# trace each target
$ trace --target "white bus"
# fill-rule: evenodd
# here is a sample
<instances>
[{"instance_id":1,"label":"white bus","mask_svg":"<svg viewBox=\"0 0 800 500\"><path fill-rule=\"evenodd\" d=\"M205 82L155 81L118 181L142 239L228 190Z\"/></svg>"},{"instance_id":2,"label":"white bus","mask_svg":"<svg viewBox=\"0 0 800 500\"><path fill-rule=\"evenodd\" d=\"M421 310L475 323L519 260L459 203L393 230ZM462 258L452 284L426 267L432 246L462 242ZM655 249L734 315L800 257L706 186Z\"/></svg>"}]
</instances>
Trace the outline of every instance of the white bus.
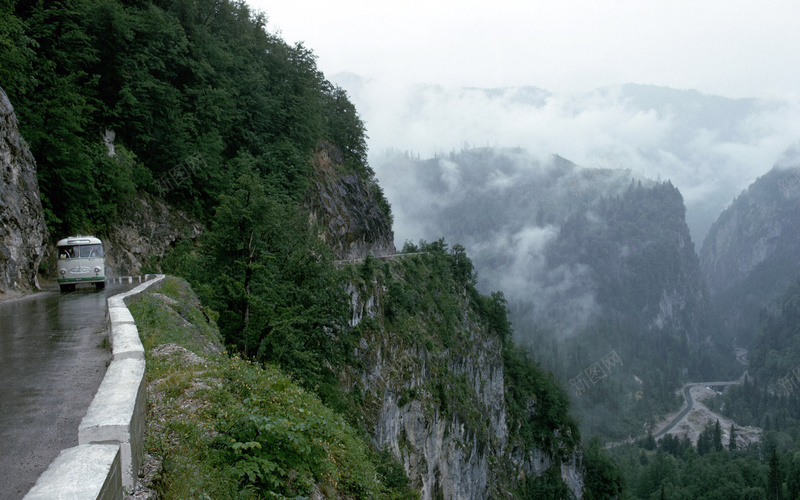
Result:
<instances>
[{"instance_id":1,"label":"white bus","mask_svg":"<svg viewBox=\"0 0 800 500\"><path fill-rule=\"evenodd\" d=\"M57 244L58 282L62 292L75 290L76 283L93 283L97 289L103 289L105 285L105 259L102 241L96 237L79 235L60 240Z\"/></svg>"}]
</instances>

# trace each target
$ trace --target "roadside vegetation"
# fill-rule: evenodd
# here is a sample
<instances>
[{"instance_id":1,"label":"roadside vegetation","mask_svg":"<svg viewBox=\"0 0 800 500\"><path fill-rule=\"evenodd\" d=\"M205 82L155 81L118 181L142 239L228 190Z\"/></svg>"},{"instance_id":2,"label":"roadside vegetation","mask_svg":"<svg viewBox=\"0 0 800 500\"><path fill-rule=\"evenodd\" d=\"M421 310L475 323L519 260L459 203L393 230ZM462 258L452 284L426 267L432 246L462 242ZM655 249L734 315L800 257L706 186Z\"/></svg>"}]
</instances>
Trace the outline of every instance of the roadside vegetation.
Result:
<instances>
[{"instance_id":1,"label":"roadside vegetation","mask_svg":"<svg viewBox=\"0 0 800 500\"><path fill-rule=\"evenodd\" d=\"M401 466L388 454L374 450L364 435L349 425L342 416L327 408L316 395L300 387L290 376L274 365L254 363L225 353L216 327L186 281L170 276L158 292L144 294L140 300L130 306L147 351L149 398L146 451L160 463L151 485L161 498L294 498L318 492L325 498L403 499L415 497Z\"/></svg>"}]
</instances>

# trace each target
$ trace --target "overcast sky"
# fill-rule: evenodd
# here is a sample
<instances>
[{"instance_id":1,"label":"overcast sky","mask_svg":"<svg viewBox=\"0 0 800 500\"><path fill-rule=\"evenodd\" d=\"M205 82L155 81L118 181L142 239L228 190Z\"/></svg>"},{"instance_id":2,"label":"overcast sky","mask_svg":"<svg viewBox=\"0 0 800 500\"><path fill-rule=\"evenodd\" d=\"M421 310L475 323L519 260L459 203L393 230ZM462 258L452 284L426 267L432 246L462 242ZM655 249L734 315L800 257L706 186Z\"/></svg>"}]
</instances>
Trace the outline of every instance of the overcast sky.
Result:
<instances>
[{"instance_id":1,"label":"overcast sky","mask_svg":"<svg viewBox=\"0 0 800 500\"><path fill-rule=\"evenodd\" d=\"M532 85L558 92L586 91L602 86L629 83L653 84L731 97L797 97L800 93L800 4L795 0L551 0L546 2L526 0L386 0L340 0L332 3L318 0L249 0L250 6L267 14L269 31L278 32L290 44L301 41L318 55L318 67L328 76L345 71L380 80L460 86L492 87Z\"/></svg>"},{"instance_id":2,"label":"overcast sky","mask_svg":"<svg viewBox=\"0 0 800 500\"><path fill-rule=\"evenodd\" d=\"M407 151L425 158L467 147L521 147L537 157L559 154L583 167L606 166L631 169L636 175L652 179L670 179L683 193L693 237L699 246L709 226L737 194L770 169L783 152L800 139L800 8L799 0L551 0L547 2L528 0L405 0L401 1L349 0L247 0L251 7L268 15L267 31L278 33L289 45L302 42L317 55L317 65L327 78L347 90L367 128L370 161L391 203L399 207L399 197L419 196L420 189L402 189L394 171L381 169L382 153L389 150ZM632 94L618 86L628 83L698 91L705 95L641 88ZM519 86L538 87L552 92L538 104L530 92L520 101ZM656 97L645 104L632 97L638 92ZM489 94L474 88L518 88ZM761 102L715 99L710 94L734 99L759 98ZM396 227L403 227L405 214L395 211Z\"/></svg>"}]
</instances>

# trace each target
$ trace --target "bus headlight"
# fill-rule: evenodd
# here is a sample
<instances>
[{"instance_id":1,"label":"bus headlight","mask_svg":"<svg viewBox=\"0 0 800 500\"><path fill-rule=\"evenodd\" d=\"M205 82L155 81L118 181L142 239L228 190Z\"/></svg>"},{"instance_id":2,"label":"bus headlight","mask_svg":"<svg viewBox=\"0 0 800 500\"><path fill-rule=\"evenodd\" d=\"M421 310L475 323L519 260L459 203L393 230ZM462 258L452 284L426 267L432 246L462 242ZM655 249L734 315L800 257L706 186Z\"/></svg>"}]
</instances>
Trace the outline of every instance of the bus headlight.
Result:
<instances>
[{"instance_id":1,"label":"bus headlight","mask_svg":"<svg viewBox=\"0 0 800 500\"><path fill-rule=\"evenodd\" d=\"M95 267L94 269L95 273L99 275L100 271L101 271L99 267Z\"/></svg>"},{"instance_id":2,"label":"bus headlight","mask_svg":"<svg viewBox=\"0 0 800 500\"><path fill-rule=\"evenodd\" d=\"M63 275L67 274L66 273L66 269L65 268L61 268L63 269L60 269L60 273Z\"/></svg>"}]
</instances>

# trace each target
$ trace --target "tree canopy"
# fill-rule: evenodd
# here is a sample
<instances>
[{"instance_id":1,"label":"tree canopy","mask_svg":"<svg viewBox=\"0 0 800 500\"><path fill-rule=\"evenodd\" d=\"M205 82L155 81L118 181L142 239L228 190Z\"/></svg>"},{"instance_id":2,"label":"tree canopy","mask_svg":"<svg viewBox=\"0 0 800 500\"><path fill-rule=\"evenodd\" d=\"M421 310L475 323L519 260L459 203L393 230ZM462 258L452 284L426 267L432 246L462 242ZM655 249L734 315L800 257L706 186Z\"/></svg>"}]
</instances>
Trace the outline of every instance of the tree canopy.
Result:
<instances>
[{"instance_id":1,"label":"tree canopy","mask_svg":"<svg viewBox=\"0 0 800 500\"><path fill-rule=\"evenodd\" d=\"M143 189L164 197L208 221L219 196L238 180L243 157L270 190L292 200L302 200L311 171L310 156L319 141L328 141L344 151L345 167L371 179L373 174L366 162L366 139L364 127L345 91L329 83L317 68L314 53L301 44L291 46L267 30L267 16L251 10L243 0L173 0L145 1L70 0L3 3L0 31L0 82L14 104L23 134L36 158L47 224L53 233L103 232L116 214L116 201ZM110 161L101 138L112 130L117 156Z\"/></svg>"}]
</instances>

